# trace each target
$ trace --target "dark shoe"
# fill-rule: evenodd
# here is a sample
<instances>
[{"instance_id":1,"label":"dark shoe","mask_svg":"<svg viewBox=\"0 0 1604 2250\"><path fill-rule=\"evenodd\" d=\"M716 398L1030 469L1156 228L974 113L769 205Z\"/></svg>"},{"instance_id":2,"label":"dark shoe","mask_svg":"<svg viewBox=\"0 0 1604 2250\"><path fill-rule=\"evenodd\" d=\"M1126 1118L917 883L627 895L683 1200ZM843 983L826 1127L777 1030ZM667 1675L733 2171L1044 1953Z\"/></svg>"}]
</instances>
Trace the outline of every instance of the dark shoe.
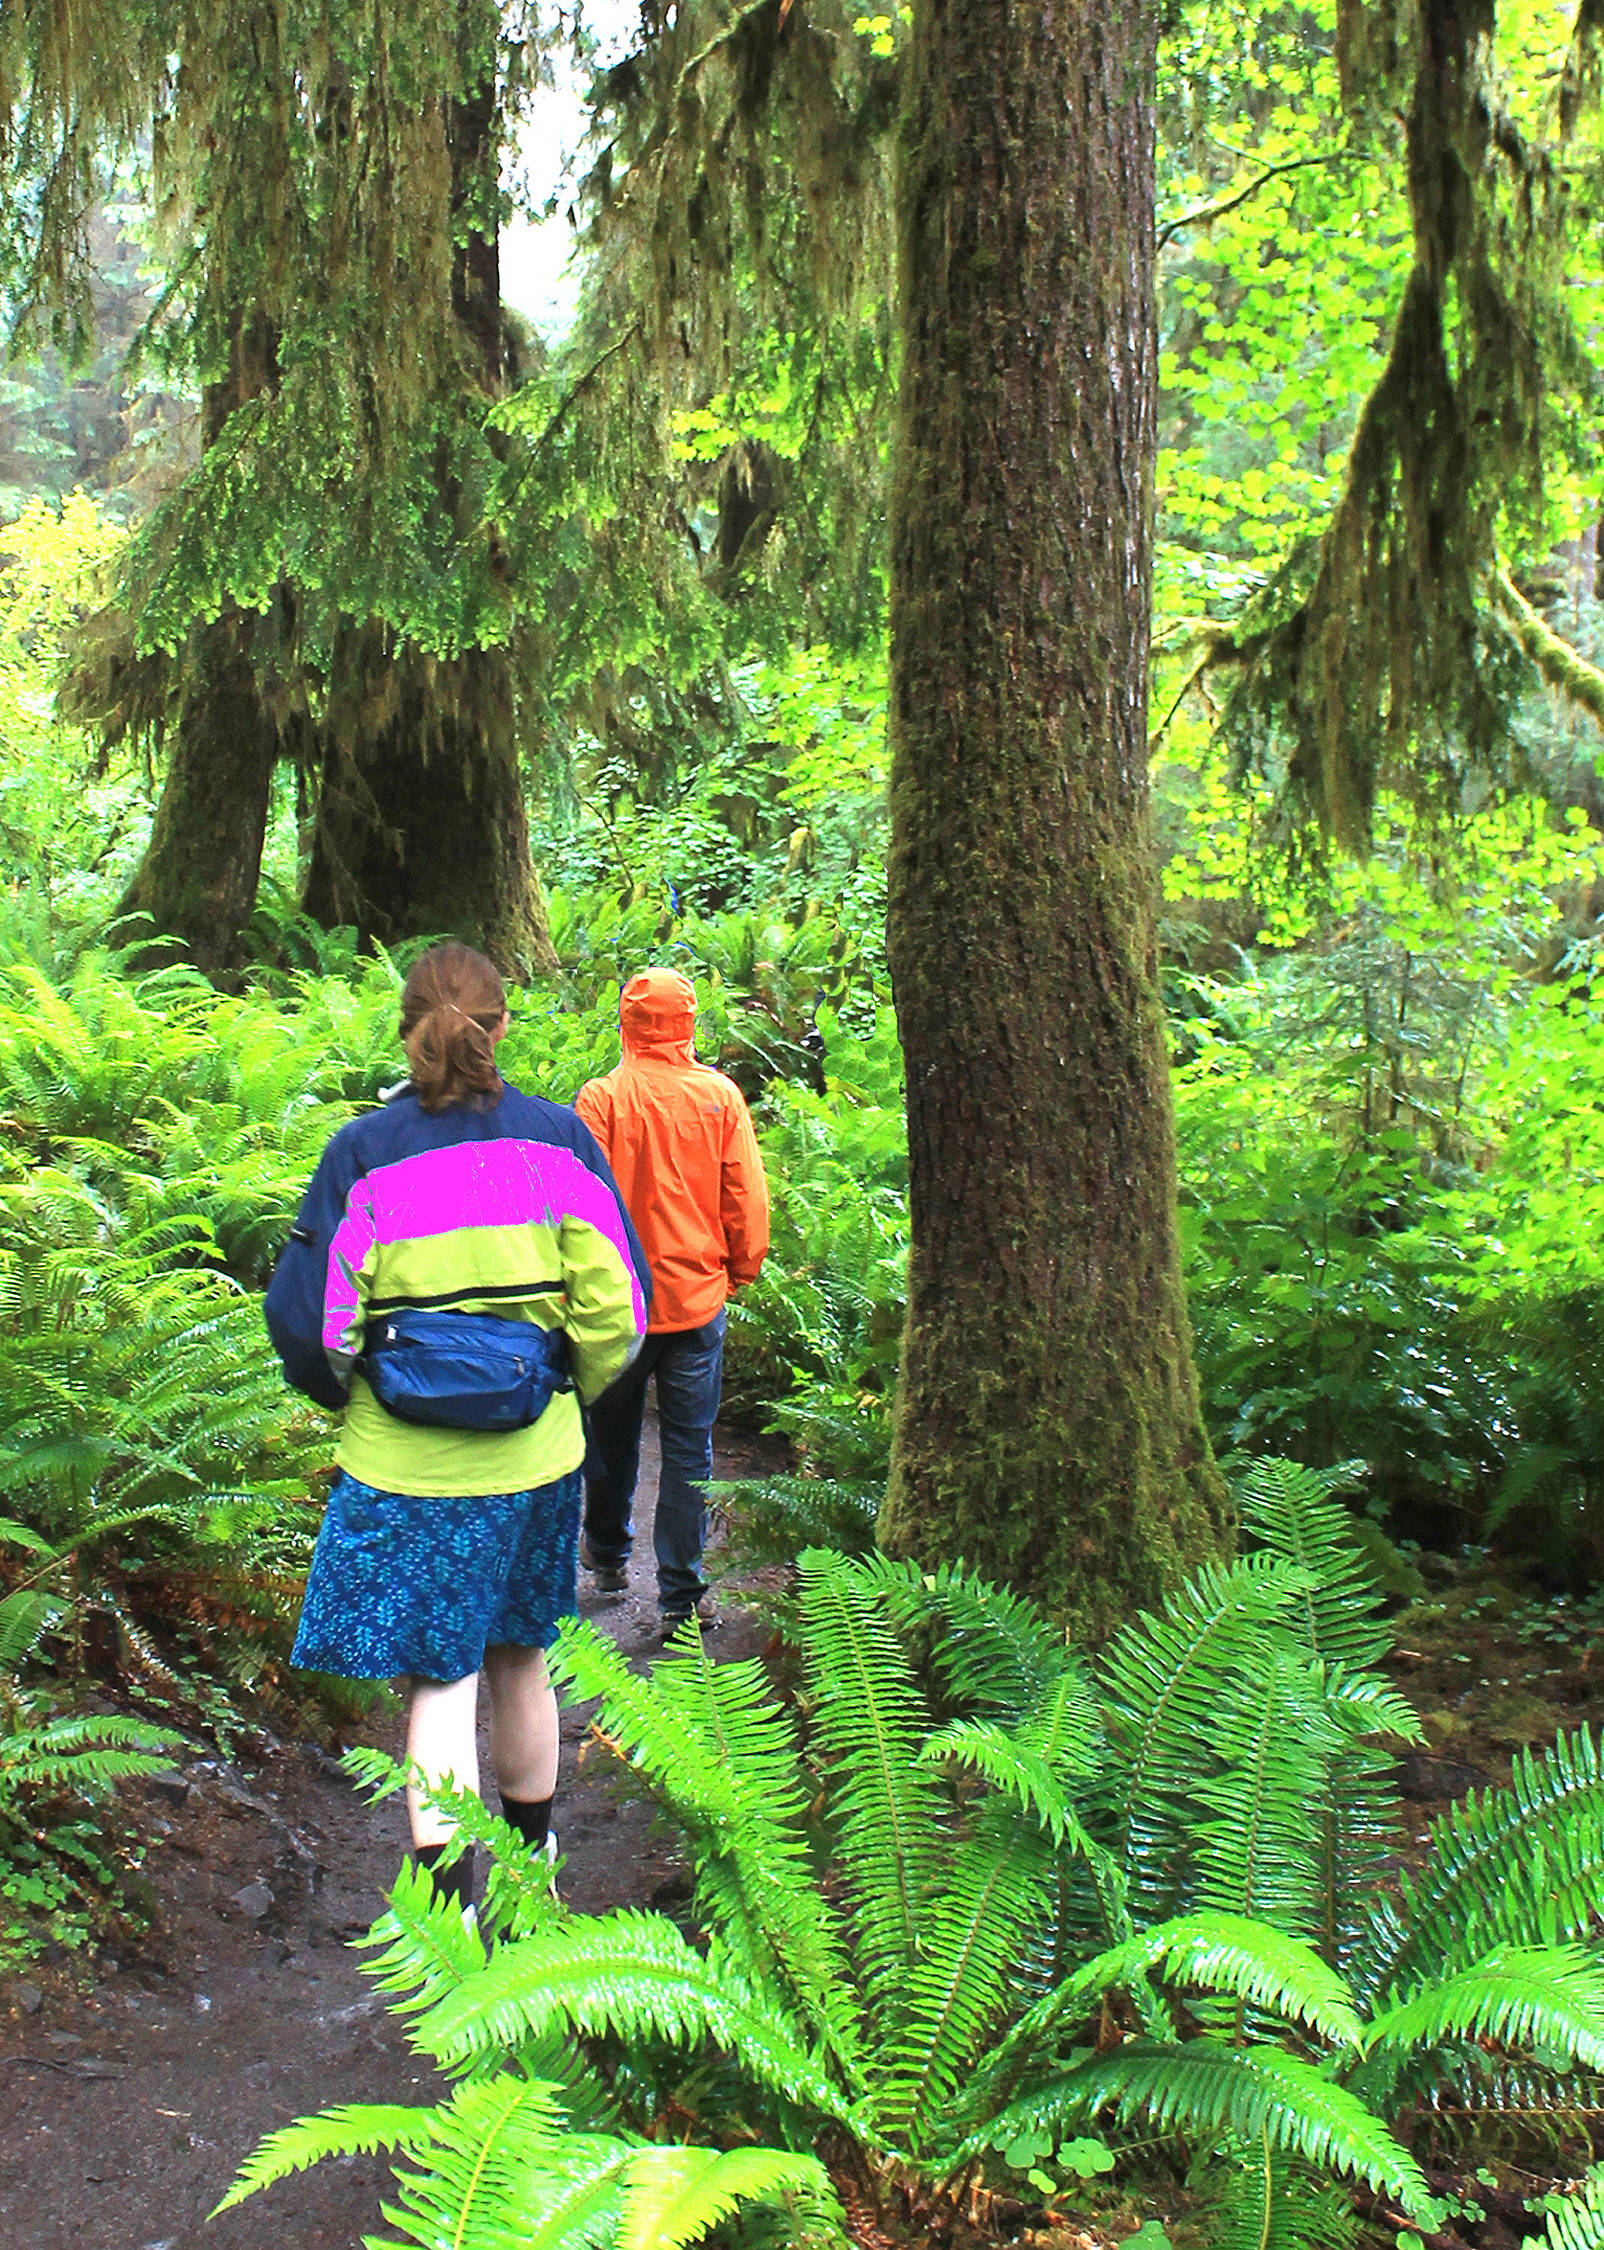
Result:
<instances>
[{"instance_id":1,"label":"dark shoe","mask_svg":"<svg viewBox=\"0 0 1604 2250\"><path fill-rule=\"evenodd\" d=\"M579 1548L579 1560L593 1579L596 1591L602 1593L621 1593L627 1591L628 1584L627 1571L623 1564L606 1562L597 1559L587 1537L582 1535Z\"/></svg>"},{"instance_id":2,"label":"dark shoe","mask_svg":"<svg viewBox=\"0 0 1604 2250\"><path fill-rule=\"evenodd\" d=\"M683 1626L694 1619L704 1636L721 1628L724 1621L723 1614L711 1593L702 1597L694 1608L662 1613L660 1627L660 1639L666 1645Z\"/></svg>"}]
</instances>

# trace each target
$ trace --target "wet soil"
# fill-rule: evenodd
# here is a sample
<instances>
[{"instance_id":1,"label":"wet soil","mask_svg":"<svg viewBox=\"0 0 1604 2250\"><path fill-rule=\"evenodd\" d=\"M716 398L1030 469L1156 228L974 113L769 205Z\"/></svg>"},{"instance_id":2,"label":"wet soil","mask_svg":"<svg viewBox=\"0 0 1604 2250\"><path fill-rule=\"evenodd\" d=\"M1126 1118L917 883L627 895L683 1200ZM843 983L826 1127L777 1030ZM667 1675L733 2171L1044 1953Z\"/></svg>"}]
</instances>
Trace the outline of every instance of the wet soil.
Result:
<instances>
[{"instance_id":1,"label":"wet soil","mask_svg":"<svg viewBox=\"0 0 1604 2250\"><path fill-rule=\"evenodd\" d=\"M379 2158L326 2163L208 2224L207 2217L261 2137L298 2117L340 2102L417 2102L435 2099L441 2085L371 1986L353 1944L375 1920L407 1844L401 1803L362 1804L333 1756L304 1743L283 1747L248 1769L203 1755L132 1793L157 1900L156 1920L136 1954L99 1962L92 1990L37 1970L0 1988L0 2250L351 2250L378 2228L386 2168ZM588 1715L565 1710L557 1810L565 1899L585 1912L673 1896L679 1862L647 1805L618 1788L610 1759L581 1756ZM655 1433L648 1422L637 1511L639 1531L627 1594L598 1598L581 1572L580 1607L644 1664L655 1651L657 1628L650 1531L658 1475ZM740 1599L726 1599L718 1655L751 1655L768 1634ZM770 1454L733 1438L719 1446L718 1476L747 1474ZM399 1718L372 1738L399 1750Z\"/></svg>"},{"instance_id":2,"label":"wet soil","mask_svg":"<svg viewBox=\"0 0 1604 2250\"><path fill-rule=\"evenodd\" d=\"M1425 1585L1395 1621L1395 1641L1385 1667L1420 1715L1424 1740L1400 1758L1400 1788L1417 1830L1470 1789L1509 1783L1516 1758L1551 1746L1557 1734L1604 1725L1604 1601L1545 1593L1535 1577L1513 1563L1473 1553L1463 1558L1422 1556Z\"/></svg>"},{"instance_id":3,"label":"wet soil","mask_svg":"<svg viewBox=\"0 0 1604 2250\"><path fill-rule=\"evenodd\" d=\"M133 1809L147 1838L158 1911L150 1936L116 1963L102 1957L90 1991L38 1970L0 1990L0 2250L351 2250L380 2229L386 2167L376 2158L325 2165L210 2223L206 2217L260 2138L294 2118L342 2101L428 2101L439 2085L362 1973L354 1943L374 1920L405 1848L404 1814L395 1799L368 1809L326 1751L304 1743L280 1748L246 1770L206 1755L143 1788ZM1551 1743L1556 1729L1604 1722L1603 1598L1580 1604L1545 1595L1518 1571L1483 1559L1420 1558L1430 1581L1398 1618L1390 1672L1422 1714L1426 1740L1402 1758L1406 1862L1421 1855L1430 1821L1470 1787L1506 1781L1519 1750ZM605 1754L586 1753L587 1712L565 1711L558 1816L566 1898L581 1911L678 1899L684 1874L671 1837ZM581 1607L644 1665L657 1647L650 1539L658 1457L649 1423L643 1461L637 1558L625 1596L597 1597L581 1573ZM769 1638L758 1610L735 1594L714 1647L720 1657L754 1654ZM720 1444L718 1473L727 1478L774 1465L770 1449L731 1438ZM1055 2250L1114 2238L1053 2230ZM398 1749L399 1719L372 1738ZM1522 2193L1545 2183L1521 2174Z\"/></svg>"}]
</instances>

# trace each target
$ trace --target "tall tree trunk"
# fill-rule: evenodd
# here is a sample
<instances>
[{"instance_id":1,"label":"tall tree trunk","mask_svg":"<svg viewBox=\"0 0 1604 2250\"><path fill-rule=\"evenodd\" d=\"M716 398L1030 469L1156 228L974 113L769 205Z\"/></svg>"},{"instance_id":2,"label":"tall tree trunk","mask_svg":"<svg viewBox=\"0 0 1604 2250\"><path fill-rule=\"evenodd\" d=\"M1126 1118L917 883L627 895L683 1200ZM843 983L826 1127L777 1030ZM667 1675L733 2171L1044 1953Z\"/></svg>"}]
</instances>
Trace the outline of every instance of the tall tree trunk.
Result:
<instances>
[{"instance_id":1,"label":"tall tree trunk","mask_svg":"<svg viewBox=\"0 0 1604 2250\"><path fill-rule=\"evenodd\" d=\"M178 940L205 975L225 984L239 965L240 940L255 907L279 743L278 727L262 701L251 651L253 621L231 611L193 635L152 832L143 860L117 910L118 917L149 916L148 934L135 957L152 966L173 956L168 940Z\"/></svg>"},{"instance_id":2,"label":"tall tree trunk","mask_svg":"<svg viewBox=\"0 0 1604 2250\"><path fill-rule=\"evenodd\" d=\"M530 858L522 780L513 744L510 666L502 649L471 650L449 664L391 650L377 626L358 631L336 662L336 691L328 718L305 908L324 927L354 923L364 944L417 936L458 935L483 948L507 974L520 977L557 966Z\"/></svg>"},{"instance_id":3,"label":"tall tree trunk","mask_svg":"<svg viewBox=\"0 0 1604 2250\"><path fill-rule=\"evenodd\" d=\"M1179 1268L1172 1123L1153 927L1146 745L1156 355L1153 222L1156 8L1123 0L915 0L899 158L901 385L891 531L892 843L887 937L907 1076L913 1238L908 1321L883 1543L928 1562L957 1557L1035 1595L1087 1633L1101 1634L1226 1541L1226 1502L1202 1424Z\"/></svg>"},{"instance_id":4,"label":"tall tree trunk","mask_svg":"<svg viewBox=\"0 0 1604 2250\"><path fill-rule=\"evenodd\" d=\"M262 684L255 652L271 627L229 604L220 617L194 629L182 656L177 714L170 728L163 782L146 854L117 910L119 916L149 916L151 942L141 950L152 963L171 955L161 940L177 940L206 975L225 982L239 964L241 936L254 911L280 741L280 725ZM268 321L244 317L236 325L228 372L202 394L202 444L214 445L234 411L277 381L277 340Z\"/></svg>"},{"instance_id":5,"label":"tall tree trunk","mask_svg":"<svg viewBox=\"0 0 1604 2250\"><path fill-rule=\"evenodd\" d=\"M351 726L334 709L326 733L313 851L304 896L306 911L323 924L355 923L365 942L450 932L482 946L505 972L519 977L558 966L531 857L516 734L512 660L504 647L477 647L446 663L408 652L392 659L378 627L363 632L354 671L336 663L336 693L346 712L363 705L378 713L377 723ZM477 413L501 390L504 358L497 219L499 132L495 78L496 10L489 0L456 0L457 37L482 72L468 96L449 105L446 121L453 213L459 228L451 284L466 377L460 412ZM442 507L465 508L443 473Z\"/></svg>"}]
</instances>

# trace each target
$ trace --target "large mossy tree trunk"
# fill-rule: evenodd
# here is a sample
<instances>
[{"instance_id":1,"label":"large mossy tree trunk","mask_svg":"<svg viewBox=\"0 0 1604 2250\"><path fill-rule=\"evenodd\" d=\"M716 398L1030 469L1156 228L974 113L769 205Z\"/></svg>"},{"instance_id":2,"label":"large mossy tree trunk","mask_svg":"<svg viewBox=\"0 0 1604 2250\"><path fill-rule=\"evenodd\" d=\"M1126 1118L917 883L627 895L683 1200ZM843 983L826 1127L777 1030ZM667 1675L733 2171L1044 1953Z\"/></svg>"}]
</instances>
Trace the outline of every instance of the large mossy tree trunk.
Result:
<instances>
[{"instance_id":1,"label":"large mossy tree trunk","mask_svg":"<svg viewBox=\"0 0 1604 2250\"><path fill-rule=\"evenodd\" d=\"M353 637L349 655L337 661L318 786L318 808L303 904L323 925L355 924L364 942L451 933L482 947L505 973L519 978L557 968L542 896L531 858L517 734L513 661L504 646L471 648L449 661L391 649L380 629L371 626ZM457 0L457 37L483 71L464 98L448 104L446 122L456 240L451 293L463 363L463 414L480 413L501 391L505 358L497 221L500 137L495 78L496 11L487 0ZM468 504L442 463L442 506L461 515L463 537L471 532Z\"/></svg>"},{"instance_id":2,"label":"large mossy tree trunk","mask_svg":"<svg viewBox=\"0 0 1604 2250\"><path fill-rule=\"evenodd\" d=\"M357 633L335 666L337 684L326 724L312 851L304 899L306 911L326 927L354 924L363 943L453 934L483 948L506 974L521 978L556 966L530 855L522 778L514 745L510 664L502 649L472 650L450 663L392 651L377 627Z\"/></svg>"},{"instance_id":3,"label":"large mossy tree trunk","mask_svg":"<svg viewBox=\"0 0 1604 2250\"><path fill-rule=\"evenodd\" d=\"M173 956L165 940L177 940L207 977L226 983L239 966L244 932L255 909L281 735L279 717L266 679L265 644L275 639L277 621L245 613L229 603L220 616L195 628L174 664L176 709L165 730L165 766L150 841L116 915L148 918L149 939L137 956L154 965ZM277 342L270 322L244 317L235 324L229 370L202 393L202 447L215 445L233 413L277 380Z\"/></svg>"},{"instance_id":4,"label":"large mossy tree trunk","mask_svg":"<svg viewBox=\"0 0 1604 2250\"><path fill-rule=\"evenodd\" d=\"M205 976L227 984L240 964L242 937L255 908L280 740L278 727L261 694L252 649L255 621L232 610L192 634L185 656L178 712L169 734L163 783L145 856L117 910L118 918L143 917L135 960L150 967L172 959L175 939Z\"/></svg>"},{"instance_id":5,"label":"large mossy tree trunk","mask_svg":"<svg viewBox=\"0 0 1604 2250\"><path fill-rule=\"evenodd\" d=\"M892 510L890 960L907 1077L912 1233L909 1309L882 1543L928 1563L961 1557L1096 1637L1226 1542L1227 1507L1201 1419L1179 1264L1172 1119L1155 951L1145 752L1156 358L1153 212L1156 9L1122 0L915 0L899 158L901 386Z\"/></svg>"}]
</instances>

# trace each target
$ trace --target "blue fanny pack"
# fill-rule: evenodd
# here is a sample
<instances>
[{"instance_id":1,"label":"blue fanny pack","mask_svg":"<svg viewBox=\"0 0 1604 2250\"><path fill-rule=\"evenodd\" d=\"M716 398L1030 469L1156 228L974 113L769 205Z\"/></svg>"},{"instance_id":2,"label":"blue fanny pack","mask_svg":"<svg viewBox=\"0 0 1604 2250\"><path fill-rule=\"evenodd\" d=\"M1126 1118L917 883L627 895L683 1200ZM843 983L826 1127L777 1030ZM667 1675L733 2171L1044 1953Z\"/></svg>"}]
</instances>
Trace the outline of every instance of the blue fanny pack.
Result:
<instances>
[{"instance_id":1,"label":"blue fanny pack","mask_svg":"<svg viewBox=\"0 0 1604 2250\"><path fill-rule=\"evenodd\" d=\"M361 1369L384 1410L409 1423L487 1432L511 1431L535 1423L558 1391L571 1389L566 1335L561 1330L487 1315L403 1309L369 1320Z\"/></svg>"}]
</instances>

